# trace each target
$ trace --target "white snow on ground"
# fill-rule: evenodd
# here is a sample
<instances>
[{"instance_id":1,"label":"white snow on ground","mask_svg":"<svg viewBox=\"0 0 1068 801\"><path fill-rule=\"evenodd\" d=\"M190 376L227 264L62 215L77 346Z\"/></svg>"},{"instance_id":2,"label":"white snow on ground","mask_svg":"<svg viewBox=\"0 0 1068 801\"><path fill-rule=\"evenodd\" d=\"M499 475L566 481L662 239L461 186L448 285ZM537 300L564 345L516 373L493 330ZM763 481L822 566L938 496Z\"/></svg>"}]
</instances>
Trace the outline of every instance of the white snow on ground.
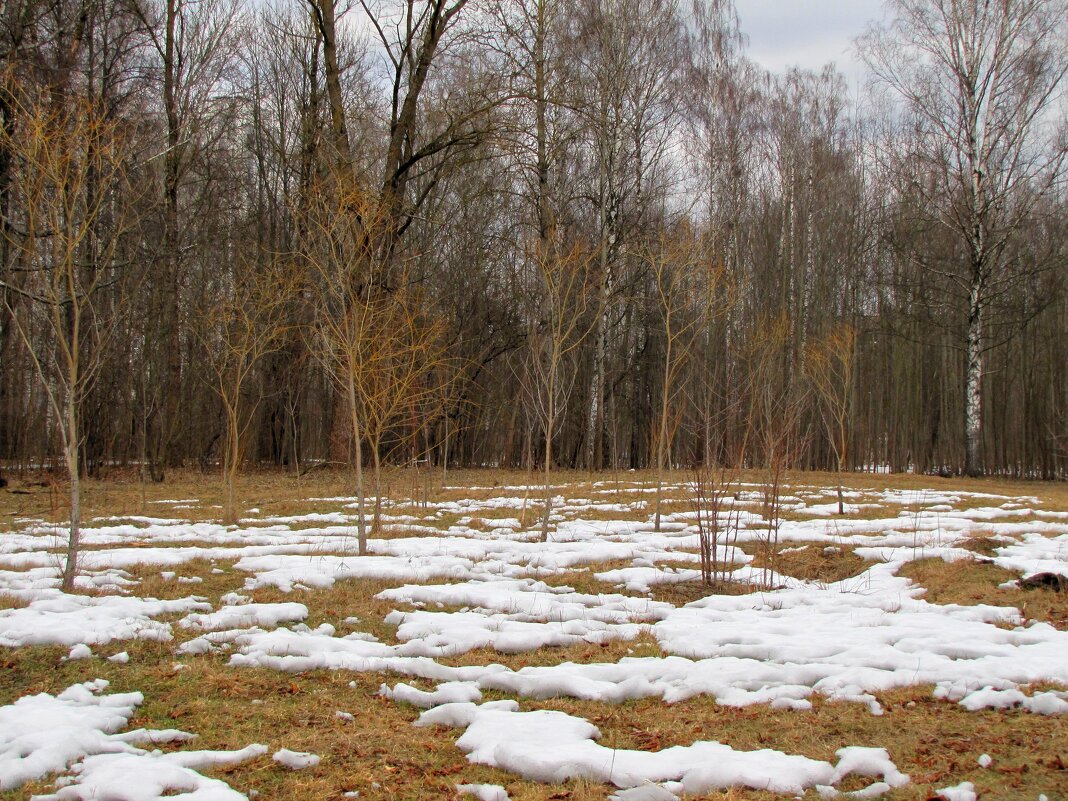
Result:
<instances>
[{"instance_id":1,"label":"white snow on ground","mask_svg":"<svg viewBox=\"0 0 1068 801\"><path fill-rule=\"evenodd\" d=\"M273 754L272 760L292 770L298 770L318 765L321 760L321 756L307 752L298 752L287 749L280 749Z\"/></svg>"},{"instance_id":2,"label":"white snow on ground","mask_svg":"<svg viewBox=\"0 0 1068 801\"><path fill-rule=\"evenodd\" d=\"M735 785L798 791L811 787L830 797L847 774L872 778L862 797L873 797L907 781L883 750L842 746L837 765L773 751L739 752L722 743L700 742L655 753L607 750L591 723L556 712L520 711L515 701L478 704L487 690L535 699L566 695L610 704L648 696L673 702L703 693L728 706L768 703L777 708L809 709L812 694L862 703L878 715L877 694L893 688L933 683L936 698L970 709L1022 709L1039 715L1068 713L1068 692L1031 692L1034 682L1068 683L1068 635L1045 624L1027 625L1014 606L1023 590L1005 589L1005 606L935 605L896 571L913 559L989 559L959 546L972 535L990 537L999 545L990 561L1024 577L1043 572L1068 576L1068 514L1041 510L1035 498L949 491L850 491L847 514L839 517L833 489L798 486L787 500L792 515L775 532L780 549L849 549L872 565L856 577L825 585L751 567L752 557L737 548L720 548L716 557L730 568L729 580L761 589L748 595L712 595L680 608L645 597L660 584L699 580L699 538L693 511L666 514L661 533L646 521L608 519L615 510L650 514L651 487L605 483L587 493L598 501L560 496L548 542L537 541L537 501L526 487L481 488L472 497L386 517L385 537L369 540L371 556L358 557L351 510L278 517L249 517L236 527L150 516L100 520L84 529L84 563L78 586L97 595L69 595L58 591L64 531L42 521L23 521L24 529L0 536L0 591L25 605L0 611L0 646L63 645L73 658L92 655L92 646L128 639L171 640L171 615L194 636L175 650L189 656L227 649L233 667L258 666L295 672L317 669L391 673L431 681L434 689L382 684L381 695L426 710L419 721L464 728L458 742L471 758L541 782L579 775L616 784L621 801L665 799ZM27 744L11 745L4 716L23 703L51 711L19 709L18 716L73 721L74 737L43 733L30 764L77 765L55 798L153 799L180 789L199 801L228 801L242 796L194 771L215 761L248 758L264 751L145 753L136 737L181 739L182 732L118 735L141 696L101 696L97 685L77 685L59 696L34 696L0 709L0 777L8 777L4 755L27 752ZM376 596L397 607L385 620L396 627L395 639L384 643L358 630L341 637L333 625L305 626L306 605L253 602L259 588L315 591L341 581L371 578L401 584ZM638 637L652 635L666 655L590 664L558 664L512 670L495 664L449 667L436 660L482 647L508 653ZM197 595L173 601L126 597L138 584L125 568L151 566L173 572L195 558L240 571L216 609ZM733 503L738 545L768 540L759 487L745 486ZM574 570L603 581L605 592L582 593L538 579L564 580ZM900 513L872 519L850 516L878 505L901 506ZM507 798L495 785L461 785L476 797ZM360 623L341 611L336 622L350 628ZM940 791L965 797L970 788L960 785ZM321 501L351 506L350 497Z\"/></svg>"},{"instance_id":3,"label":"white snow on ground","mask_svg":"<svg viewBox=\"0 0 1068 801\"><path fill-rule=\"evenodd\" d=\"M995 564L1008 570L1021 573L1025 578L1040 573L1054 573L1068 578L1068 533L1055 538L1048 538L1032 533L1025 533L1021 542L997 548L997 556L993 560Z\"/></svg>"},{"instance_id":4,"label":"white snow on ground","mask_svg":"<svg viewBox=\"0 0 1068 801\"><path fill-rule=\"evenodd\" d=\"M253 629L233 636L232 641L240 650L230 658L230 664L239 667L266 667L282 671L297 673L312 670L347 670L355 672L390 672L442 682L455 681L473 681L493 672L508 670L500 665L462 667L456 668L443 665L428 657L410 654L422 650L422 645L411 649L406 645L393 646L370 640L363 633L336 638L334 626L324 624L313 630L307 628L279 629L268 632Z\"/></svg>"},{"instance_id":5,"label":"white snow on ground","mask_svg":"<svg viewBox=\"0 0 1068 801\"><path fill-rule=\"evenodd\" d=\"M0 708L0 790L16 789L26 782L69 771L69 775L61 778L56 794L36 797L41 800L82 801L105 798L115 801L155 801L183 790L183 798L199 801L236 801L247 798L221 781L199 775L198 769L241 762L267 753L265 745L251 745L238 751L184 751L165 754L136 747L191 740L195 735L175 730L154 731L141 729L119 734L144 699L141 693L103 694L109 683L99 680L71 686L55 697L46 693L20 698L15 703Z\"/></svg>"},{"instance_id":6,"label":"white snow on ground","mask_svg":"<svg viewBox=\"0 0 1068 801\"><path fill-rule=\"evenodd\" d=\"M224 765L234 765L267 753L265 745L249 745L239 751L184 751L171 754L147 753L137 750L127 753L90 755L74 767L68 783L52 796L36 796L35 801L151 801L164 801L175 797L188 801L245 801L248 797L218 779L210 779L196 771Z\"/></svg>"},{"instance_id":7,"label":"white snow on ground","mask_svg":"<svg viewBox=\"0 0 1068 801\"><path fill-rule=\"evenodd\" d=\"M392 688L385 684L381 685L380 694L401 703L406 703L419 708L426 709L448 703L481 701L482 695L475 682L454 681L440 684L434 692L423 691L403 683L399 683Z\"/></svg>"},{"instance_id":8,"label":"white snow on ground","mask_svg":"<svg viewBox=\"0 0 1068 801\"><path fill-rule=\"evenodd\" d=\"M141 693L98 695L107 685L105 681L72 686L57 696L42 694L20 698L14 704L0 707L0 791L13 789L30 780L63 770L71 763L85 755L120 750L126 747L109 736L123 728L143 700Z\"/></svg>"},{"instance_id":9,"label":"white snow on ground","mask_svg":"<svg viewBox=\"0 0 1068 801\"><path fill-rule=\"evenodd\" d=\"M803 584L775 592L733 596L712 596L679 609L608 594L605 610L585 606L593 597L541 590L540 582L473 583L392 590L382 594L391 598L482 602L494 609L522 609L523 621L490 610L457 612L396 612L388 619L398 625L399 646L370 642L359 636L335 637L332 626L311 631L254 632L232 638L240 650L232 659L234 665L261 665L294 671L313 669L381 670L384 666L405 674L446 681L459 678L452 670L417 657L447 656L485 645L509 653L631 634L631 630L650 630L671 658L622 659L619 663L564 664L511 671L495 665L479 673L477 668L464 668L464 680L476 680L480 689L496 689L535 699L563 695L615 703L632 698L658 696L671 703L698 694L711 694L720 703L735 706L763 703L807 709L810 694L861 702L880 712L874 693L922 683L956 684L976 690L988 685L1003 689L1040 681L1068 681L1068 635L1042 623L1022 628L1018 611L1010 607L934 605L914 596L922 592L894 574L895 564L874 565L861 577L825 586ZM599 618L626 614L631 611L663 618L653 625L600 623ZM1050 701L1042 701L1039 708L1056 708Z\"/></svg>"},{"instance_id":10,"label":"white snow on ground","mask_svg":"<svg viewBox=\"0 0 1068 801\"><path fill-rule=\"evenodd\" d=\"M282 623L302 621L308 616L308 610L305 605L297 603L251 604L224 607L216 612L205 614L198 613L190 614L178 622L184 628L206 631L216 631L222 629L247 628L252 626L265 627L275 627Z\"/></svg>"},{"instance_id":11,"label":"white snow on ground","mask_svg":"<svg viewBox=\"0 0 1068 801\"><path fill-rule=\"evenodd\" d=\"M92 652L88 645L80 643L72 647L66 658L68 660L74 660L87 659L92 657Z\"/></svg>"},{"instance_id":12,"label":"white snow on ground","mask_svg":"<svg viewBox=\"0 0 1068 801\"><path fill-rule=\"evenodd\" d=\"M962 782L960 784L938 790L939 797L947 801L977 801L978 797L972 782Z\"/></svg>"},{"instance_id":13,"label":"white snow on ground","mask_svg":"<svg viewBox=\"0 0 1068 801\"><path fill-rule=\"evenodd\" d=\"M274 555L241 558L235 565L237 569L256 574L245 582L248 590L273 586L285 592L305 588L330 588L337 580L356 579L380 579L400 581L428 581L439 578L467 578L474 573L474 564L472 560L443 555L437 556L408 558L373 556L358 557L350 556L324 556L311 558L298 556Z\"/></svg>"},{"instance_id":14,"label":"white snow on ground","mask_svg":"<svg viewBox=\"0 0 1068 801\"><path fill-rule=\"evenodd\" d=\"M423 586L409 585L380 593L377 598L410 604L465 607L459 612L393 612L385 621L398 626L397 638L407 644L404 655L448 656L483 647L490 647L502 653L517 653L547 647L572 645L583 642L602 643L615 639L633 639L649 627L631 622L663 619L674 608L669 604L619 595L599 595L579 594L566 587L551 587L544 582L523 579L469 582L464 584Z\"/></svg>"},{"instance_id":15,"label":"white snow on ground","mask_svg":"<svg viewBox=\"0 0 1068 801\"><path fill-rule=\"evenodd\" d=\"M766 749L746 753L717 742L707 741L650 752L608 748L596 742L601 732L586 720L555 711L519 712L516 702L504 701L477 705L469 703L446 704L423 713L415 725L443 725L466 729L456 743L472 762L498 767L535 781L557 783L573 778L584 778L613 784L620 788L638 787L651 782L671 782L687 793L698 794L737 785L786 793L800 793L811 786L836 784L850 774L879 775L889 787L905 785L909 778L899 772L882 749L841 748L838 765Z\"/></svg>"},{"instance_id":16,"label":"white snow on ground","mask_svg":"<svg viewBox=\"0 0 1068 801\"><path fill-rule=\"evenodd\" d=\"M142 639L167 641L173 638L170 625L152 619L161 615L186 613L194 611L210 611L212 606L197 596L170 601L113 596L86 596L66 594L53 590L43 590L28 606L0 611L0 646L13 647L29 645L54 644L69 646L80 644L103 644L116 640Z\"/></svg>"},{"instance_id":17,"label":"white snow on ground","mask_svg":"<svg viewBox=\"0 0 1068 801\"><path fill-rule=\"evenodd\" d=\"M603 594L593 595L576 593L569 587L552 586L540 581L528 579L501 579L492 581L474 581L461 584L435 585L407 585L379 593L376 597L383 600L422 606L430 605L466 607L517 616L533 621L565 621L583 619L591 619L606 623L624 623L639 620L657 620L665 618L673 609L671 604L631 596Z\"/></svg>"},{"instance_id":18,"label":"white snow on ground","mask_svg":"<svg viewBox=\"0 0 1068 801\"><path fill-rule=\"evenodd\" d=\"M1004 709L1021 708L1037 714L1053 715L1068 714L1068 693L1052 691L1042 692L1029 696L1016 689L997 689L988 685L976 690L966 682L944 682L935 687L934 697L958 701L960 705L971 711L986 709Z\"/></svg>"},{"instance_id":19,"label":"white snow on ground","mask_svg":"<svg viewBox=\"0 0 1068 801\"><path fill-rule=\"evenodd\" d=\"M660 785L650 783L636 787L624 789L610 795L608 801L678 801L678 797Z\"/></svg>"},{"instance_id":20,"label":"white snow on ground","mask_svg":"<svg viewBox=\"0 0 1068 801\"><path fill-rule=\"evenodd\" d=\"M510 796L502 785L488 784L458 784L455 789L462 795L469 795L473 796L480 801L510 801Z\"/></svg>"},{"instance_id":21,"label":"white snow on ground","mask_svg":"<svg viewBox=\"0 0 1068 801\"><path fill-rule=\"evenodd\" d=\"M143 752L136 748L133 752L92 755L74 766L68 783L52 795L36 796L35 801L155 801L177 798L187 801L246 801L247 796L230 788L225 782L201 775L198 770L238 763L261 756L268 751L263 745L251 745L236 751L194 751L170 753Z\"/></svg>"},{"instance_id":22,"label":"white snow on ground","mask_svg":"<svg viewBox=\"0 0 1068 801\"><path fill-rule=\"evenodd\" d=\"M488 647L505 654L526 652L545 647L563 647L584 643L603 643L616 639L629 640L648 630L648 626L637 624L611 624L592 619L577 619L560 622L545 622L517 620L512 616L479 612L395 612L386 617L386 623L398 625L397 638L406 644L398 652L405 655L439 657L454 656L474 649Z\"/></svg>"}]
</instances>

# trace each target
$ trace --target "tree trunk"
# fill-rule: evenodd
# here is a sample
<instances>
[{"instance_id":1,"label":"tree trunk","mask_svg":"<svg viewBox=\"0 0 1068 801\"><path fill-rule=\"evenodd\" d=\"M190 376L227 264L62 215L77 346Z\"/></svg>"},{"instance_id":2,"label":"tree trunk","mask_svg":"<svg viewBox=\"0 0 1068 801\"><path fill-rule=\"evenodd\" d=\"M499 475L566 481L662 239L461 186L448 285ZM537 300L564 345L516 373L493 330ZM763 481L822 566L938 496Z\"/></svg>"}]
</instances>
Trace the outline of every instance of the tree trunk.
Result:
<instances>
[{"instance_id":1,"label":"tree trunk","mask_svg":"<svg viewBox=\"0 0 1068 801\"><path fill-rule=\"evenodd\" d=\"M968 476L980 476L984 473L981 456L982 422L982 347L983 328L979 286L974 283L970 295L970 309L967 336L965 406L965 433L966 455L965 471Z\"/></svg>"},{"instance_id":2,"label":"tree trunk","mask_svg":"<svg viewBox=\"0 0 1068 801\"><path fill-rule=\"evenodd\" d=\"M668 431L670 382L671 378L672 336L670 328L667 333L667 338L665 358L663 373L663 384L660 415L656 459L657 465L655 512L655 522L654 529L658 534L661 530L661 509L663 485L663 476L665 468L666 443Z\"/></svg>"},{"instance_id":3,"label":"tree trunk","mask_svg":"<svg viewBox=\"0 0 1068 801\"><path fill-rule=\"evenodd\" d=\"M239 431L238 410L235 404L225 403L227 415L227 432L223 464L224 494L224 510L223 521L226 526L236 523L236 518L234 496L234 485L238 464L240 450L239 445Z\"/></svg>"},{"instance_id":4,"label":"tree trunk","mask_svg":"<svg viewBox=\"0 0 1068 801\"><path fill-rule=\"evenodd\" d=\"M544 456L544 512L541 527L541 542L547 542L551 515L553 498L550 472L552 463L552 445L555 411L555 372L556 368L555 363L550 365L547 386L546 421ZM557 359L555 353L552 358Z\"/></svg>"},{"instance_id":5,"label":"tree trunk","mask_svg":"<svg viewBox=\"0 0 1068 801\"><path fill-rule=\"evenodd\" d=\"M371 532L376 535L380 534L381 520L382 491L381 489L381 468L379 448L379 443L376 441L371 443L374 477L374 483L375 499Z\"/></svg>"},{"instance_id":6,"label":"tree trunk","mask_svg":"<svg viewBox=\"0 0 1068 801\"><path fill-rule=\"evenodd\" d=\"M164 345L165 378L161 408L157 409L157 422L151 464L153 479L162 482L165 468L175 461L170 446L177 428L177 418L181 400L182 371L179 323L180 266L179 205L179 188L181 168L180 122L178 104L178 61L181 55L177 51L178 0L167 0L165 26L163 91L164 108L167 126L167 147L164 158L164 201L163 260L166 267L166 277L159 289L161 294L160 303L161 340Z\"/></svg>"},{"instance_id":7,"label":"tree trunk","mask_svg":"<svg viewBox=\"0 0 1068 801\"><path fill-rule=\"evenodd\" d=\"M350 420L352 433L354 440L354 470L357 495L358 529L358 551L360 555L367 555L367 532L365 506L365 493L362 460L362 438L358 415L358 410L355 386L355 376L350 372L347 378L347 387L350 410Z\"/></svg>"},{"instance_id":8,"label":"tree trunk","mask_svg":"<svg viewBox=\"0 0 1068 801\"><path fill-rule=\"evenodd\" d=\"M67 429L64 449L70 484L70 516L69 533L66 560L62 581L62 590L69 593L73 590L78 568L78 560L80 549L80 524L81 508L79 452L79 430L77 418L77 407L76 390L70 389L66 403Z\"/></svg>"}]
</instances>

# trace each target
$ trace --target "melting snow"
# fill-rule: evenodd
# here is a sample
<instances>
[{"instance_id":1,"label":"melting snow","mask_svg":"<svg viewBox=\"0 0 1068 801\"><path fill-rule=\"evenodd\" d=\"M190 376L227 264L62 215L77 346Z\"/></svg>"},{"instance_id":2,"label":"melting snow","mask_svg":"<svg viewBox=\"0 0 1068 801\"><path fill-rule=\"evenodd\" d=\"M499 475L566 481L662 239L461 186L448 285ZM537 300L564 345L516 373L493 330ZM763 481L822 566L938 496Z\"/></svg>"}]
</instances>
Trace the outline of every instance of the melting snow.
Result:
<instances>
[{"instance_id":1,"label":"melting snow","mask_svg":"<svg viewBox=\"0 0 1068 801\"><path fill-rule=\"evenodd\" d=\"M588 721L556 711L519 712L516 702L507 701L482 704L458 703L443 705L423 713L415 725L441 725L465 728L456 745L475 763L498 767L538 782L559 783L575 777L614 784L622 788L639 787L651 782L671 782L687 793L698 794L737 785L786 793L800 793L810 786L835 784L850 774L879 775L890 787L906 784L909 778L899 772L882 749L841 748L838 765L771 750L738 751L718 742L707 741L650 752L608 748L596 742L601 732Z\"/></svg>"},{"instance_id":2,"label":"melting snow","mask_svg":"<svg viewBox=\"0 0 1068 801\"><path fill-rule=\"evenodd\" d=\"M141 693L102 694L109 682L99 680L71 686L55 697L47 693L19 698L15 703L0 708L0 790L10 790L50 774L70 771L59 783L61 787L54 795L38 796L40 800L77 801L106 798L116 801L155 801L172 795L175 789L190 793L184 797L201 801L236 801L246 797L230 788L223 782L200 775L196 769L241 762L264 754L267 747L254 744L238 751L189 751L169 753L148 752L136 746L188 741L195 735L175 730L152 731L141 729L119 734L144 699Z\"/></svg>"},{"instance_id":3,"label":"melting snow","mask_svg":"<svg viewBox=\"0 0 1068 801\"><path fill-rule=\"evenodd\" d=\"M541 782L579 776L615 784L618 801L658 801L733 785L838 796L837 786L850 774L873 780L854 797L875 797L908 781L880 748L843 747L835 764L768 750L745 752L711 740L650 753L608 749L591 723L559 712L521 711L516 701L480 703L486 690L532 699L567 696L609 703L654 696L670 703L703 693L732 706L766 703L785 709L810 709L812 694L857 702L880 714L877 694L899 687L933 683L936 697L969 710L1017 708L1044 715L1068 713L1068 692L1029 690L1038 682L1068 683L1068 634L1043 623L1027 625L1015 607L939 605L923 600L923 590L896 574L908 560L986 559L1025 578L1039 572L1068 576L1068 514L1039 509L1035 498L943 491L850 491L847 514L839 517L832 489L798 486L786 501L797 518L781 522L776 535L783 550L849 549L872 565L852 579L822 585L751 566L752 557L736 546L718 549L730 581L762 589L745 595L712 595L680 608L645 597L660 584L699 580L699 538L693 511L669 513L659 534L648 521L583 518L647 510L650 487L595 485L596 501L559 497L548 543L506 511L531 507L529 487L482 488L481 498L431 504L418 515L386 515L386 538L370 539L370 556L357 556L352 514L342 511L244 519L239 527L153 517L108 518L84 529L85 553L78 587L108 594L88 596L61 593L57 555L65 532L35 519L0 539L0 590L25 605L0 611L0 646L59 645L70 648L69 659L88 658L94 646L133 639L172 640L171 615L195 636L175 650L185 656L229 649L230 664L299 672L317 669L391 673L434 682L430 691L402 682L381 685L381 695L424 710L418 725L441 724L463 729L457 743L471 758ZM181 791L201 801L229 801L243 796L195 770L265 754L262 745L231 752L148 753L137 746L189 738L182 732L119 733L141 701L141 694L101 695L105 683L93 682L53 695L30 696L0 710L0 790L46 774L70 770L53 799L101 797L145 801ZM376 599L396 606L385 622L396 626L396 642L382 642L362 631L339 636L333 624L306 627L307 607L299 603L254 603L256 589L313 590L360 578L395 582ZM497 664L450 667L437 660L480 648L515 653L550 647L633 639L643 634L654 638L665 655L589 664L564 663L512 670ZM137 586L124 568L149 565L182 582L176 569L196 558L238 568L245 591L222 594L217 609L198 596L169 601L123 596ZM737 545L768 540L769 524L760 517L760 488L746 485L732 502ZM606 591L586 594L541 580L589 568ZM458 785L457 790L485 800L509 797L498 785ZM999 544L992 558L959 547L977 533ZM280 750L274 760L293 768L316 764L317 755ZM901 506L900 512L872 519L849 516L875 506ZM938 791L948 800L976 797L968 782ZM1022 592L1010 582L1004 596L1009 604ZM361 621L341 614L336 622L352 628ZM123 651L107 658L120 665L130 657ZM389 539L390 529L418 535ZM351 505L351 497L320 500Z\"/></svg>"}]
</instances>

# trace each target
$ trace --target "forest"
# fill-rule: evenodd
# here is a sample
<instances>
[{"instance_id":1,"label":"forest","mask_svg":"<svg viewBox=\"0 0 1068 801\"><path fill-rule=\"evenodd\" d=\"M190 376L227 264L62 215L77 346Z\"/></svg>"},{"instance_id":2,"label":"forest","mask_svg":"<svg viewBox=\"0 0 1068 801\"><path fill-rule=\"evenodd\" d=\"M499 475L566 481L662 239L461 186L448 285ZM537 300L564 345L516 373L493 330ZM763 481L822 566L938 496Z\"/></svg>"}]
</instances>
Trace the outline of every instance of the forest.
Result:
<instances>
[{"instance_id":1,"label":"forest","mask_svg":"<svg viewBox=\"0 0 1068 801\"><path fill-rule=\"evenodd\" d=\"M871 81L853 88L834 67L771 74L750 60L732 0L6 0L0 12L0 452L5 471L50 467L75 478L130 466L156 482L181 465L233 474L249 463L299 472L326 463L378 470L385 464L622 469L703 464L1060 478L1068 471L1068 222L1065 3L1060 0L896 0L856 44Z\"/></svg>"},{"instance_id":2,"label":"forest","mask_svg":"<svg viewBox=\"0 0 1068 801\"><path fill-rule=\"evenodd\" d=\"M892 0L854 41L850 65L771 72L745 34L751 0L0 0L0 801L308 801L553 801L850 798L1004 801L1064 799L1068 763L1068 0ZM852 4L773 0L824 20Z\"/></svg>"}]
</instances>

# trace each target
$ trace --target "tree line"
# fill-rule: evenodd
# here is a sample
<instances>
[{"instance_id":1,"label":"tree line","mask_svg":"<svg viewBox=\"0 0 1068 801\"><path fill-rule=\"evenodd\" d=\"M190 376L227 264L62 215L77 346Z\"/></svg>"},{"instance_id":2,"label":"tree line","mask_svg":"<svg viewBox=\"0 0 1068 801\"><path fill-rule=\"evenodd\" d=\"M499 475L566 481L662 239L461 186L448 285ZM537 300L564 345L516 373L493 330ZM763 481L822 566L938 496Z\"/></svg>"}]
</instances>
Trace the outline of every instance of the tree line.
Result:
<instances>
[{"instance_id":1,"label":"tree line","mask_svg":"<svg viewBox=\"0 0 1068 801\"><path fill-rule=\"evenodd\" d=\"M770 74L749 60L732 0L275 0L6 0L0 13L0 452L5 469L56 465L74 478L127 464L158 481L181 464L222 469L229 482L248 461L301 471L326 462L351 465L374 518L383 465L418 463L604 469L721 464L1064 477L1068 463L1068 336L1065 82L1068 10L1062 0L889 0L886 17L857 42L873 80L861 101L834 67Z\"/></svg>"}]
</instances>

